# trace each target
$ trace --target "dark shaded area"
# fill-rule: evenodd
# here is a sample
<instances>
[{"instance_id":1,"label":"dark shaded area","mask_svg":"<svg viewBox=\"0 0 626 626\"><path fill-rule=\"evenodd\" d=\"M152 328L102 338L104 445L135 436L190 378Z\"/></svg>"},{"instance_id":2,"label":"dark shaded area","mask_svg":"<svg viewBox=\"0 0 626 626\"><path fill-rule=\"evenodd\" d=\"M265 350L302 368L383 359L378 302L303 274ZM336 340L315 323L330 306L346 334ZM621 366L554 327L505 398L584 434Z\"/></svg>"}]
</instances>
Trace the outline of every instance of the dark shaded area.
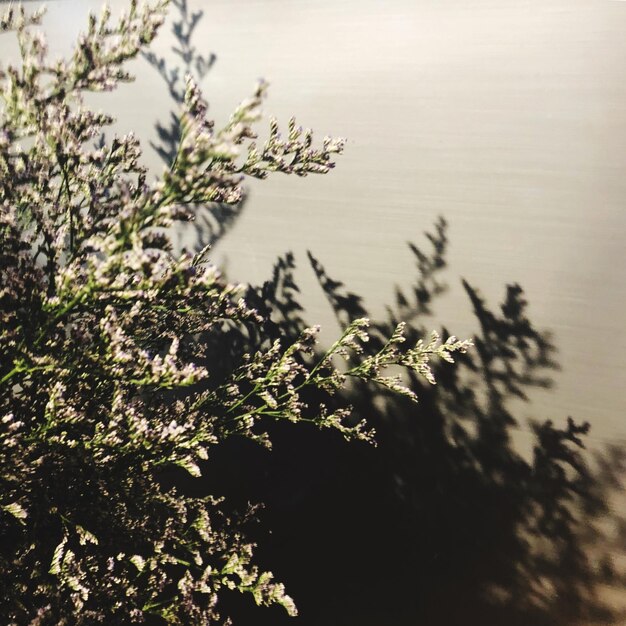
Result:
<instances>
[{"instance_id":1,"label":"dark shaded area","mask_svg":"<svg viewBox=\"0 0 626 626\"><path fill-rule=\"evenodd\" d=\"M594 471L583 448L588 426L569 419L562 428L549 421L519 424L507 406L513 399L524 398L532 386L549 387L556 364L554 347L547 335L537 330L528 317L522 288L510 284L498 310L490 309L473 286L463 282L480 328L474 339L477 346L454 366L438 367L436 387L412 378L411 385L421 399L417 405L369 385L356 385L344 398L377 427L379 447L345 443L339 436L302 427L275 426L273 452L234 440L221 447L207 469L207 487L225 494L242 508L248 500L266 502L258 531L258 558L286 582L302 613L295 622L275 612L244 605L229 607L240 623L324 625L433 624L614 624L619 615L599 595L605 585L624 590L625 579L610 562L613 551L622 544L599 526L624 529L606 504L610 493L621 488L625 454L616 448L607 451ZM416 250L418 273L412 299L400 293L388 319L377 326L381 338L391 333L398 319L410 320L409 335L413 340L425 334L419 319L443 285L436 276L445 266L445 223L441 221L429 238L433 251ZM250 295L264 302L264 311L285 337L293 337L302 323L293 280L293 263L278 262L273 279ZM311 254L311 264L339 320L344 323L365 313L361 298L345 290ZM521 427L533 432L533 458L525 459L513 445Z\"/></svg>"},{"instance_id":2,"label":"dark shaded area","mask_svg":"<svg viewBox=\"0 0 626 626\"><path fill-rule=\"evenodd\" d=\"M583 448L589 426L570 419L562 427L551 421L518 422L510 406L536 387L549 388L558 365L555 347L548 333L534 328L521 286L507 285L502 303L493 309L474 285L462 281L477 324L474 349L452 366L437 367L435 387L413 376L409 383L420 399L419 405L370 385L356 384L339 400L353 404L356 418L365 417L377 428L379 447L346 443L338 434L318 431L307 426L273 425L274 449L270 452L246 440L231 439L217 448L194 489L225 496L235 510L244 510L249 502L265 502L259 524L250 530L258 543L257 560L283 580L299 606L301 616L291 620L279 609L257 609L248 597L231 594L222 608L237 624L321 626L411 626L612 624L625 615L605 601L602 591L608 586L626 592L626 579L611 560L626 543L626 522L609 509L609 496L622 490L626 451L612 446L595 459ZM221 358L211 364L218 380L242 354L265 347L277 337L288 343L306 326L295 276L295 256L289 252L277 260L272 277L262 286L250 289L246 300L266 319L262 328L224 329L205 340L212 343L208 352ZM385 319L376 323L373 351L401 319L407 322L409 343L427 334L423 316L435 314L436 297L445 292L446 223L442 218L426 236L428 249L408 244L415 257L414 281L409 289L399 289ZM341 326L367 314L361 296L348 291L310 251L309 262ZM183 66L200 74L211 67L213 56L199 65L190 38L202 13L189 13L186 0L175 1L182 18L174 27ZM240 209L208 206L209 220L196 222L196 240L184 239L197 249L216 241L236 222ZM179 131L174 115L168 128L158 126L162 158L169 163ZM179 74L168 69L165 60L152 58L177 103ZM531 453L523 457L514 441L532 438Z\"/></svg>"}]
</instances>

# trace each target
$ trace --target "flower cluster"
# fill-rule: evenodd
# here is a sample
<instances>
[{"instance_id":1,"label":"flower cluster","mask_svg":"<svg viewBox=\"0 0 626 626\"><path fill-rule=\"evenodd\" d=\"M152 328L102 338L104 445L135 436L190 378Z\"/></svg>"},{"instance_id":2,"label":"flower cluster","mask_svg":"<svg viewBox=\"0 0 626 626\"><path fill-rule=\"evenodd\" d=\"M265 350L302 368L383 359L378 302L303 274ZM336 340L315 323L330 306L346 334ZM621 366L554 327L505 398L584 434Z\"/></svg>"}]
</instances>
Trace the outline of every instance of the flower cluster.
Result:
<instances>
[{"instance_id":1,"label":"flower cluster","mask_svg":"<svg viewBox=\"0 0 626 626\"><path fill-rule=\"evenodd\" d=\"M218 598L222 588L249 592L258 604L280 603L293 615L296 608L281 584L252 564L252 547L219 498L188 495L170 479L179 467L197 478L212 449L226 438L240 435L269 445L268 424L273 420L306 421L340 430L346 437L370 439L368 428L347 422L349 409L307 405L305 390L312 387L334 393L351 377L370 380L403 392L401 382L381 374L388 366L403 365L430 378L428 359L468 348L467 342L421 343L401 353L396 346L404 340L400 326L380 352L341 372L332 358L347 355L368 339L366 320L356 320L326 354L316 358L314 329L307 329L295 343L275 342L270 348L251 354L218 376L211 367L219 359L209 338L235 327L260 327L264 319L243 300L243 286L228 284L204 254L173 254L168 228L175 222L194 219L194 204L239 201L245 176L263 177L275 171L300 175L328 172L344 141L327 138L315 149L312 134L291 123L285 141L272 120L268 142L259 151L253 141L265 84L239 106L224 129L215 129L197 85L189 78L180 118L182 136L174 162L152 183L140 162L140 142L131 134L95 142L112 118L87 109L83 92L108 90L131 78L122 65L152 41L163 18L167 1L138 9L135 1L116 24L106 9L99 18L92 16L70 59L49 63L44 39L30 28L41 18L11 7L0 20L1 31L15 30L22 63L0 68L0 616L5 624L59 625L142 623L151 613L172 624L218 624Z\"/></svg>"}]
</instances>

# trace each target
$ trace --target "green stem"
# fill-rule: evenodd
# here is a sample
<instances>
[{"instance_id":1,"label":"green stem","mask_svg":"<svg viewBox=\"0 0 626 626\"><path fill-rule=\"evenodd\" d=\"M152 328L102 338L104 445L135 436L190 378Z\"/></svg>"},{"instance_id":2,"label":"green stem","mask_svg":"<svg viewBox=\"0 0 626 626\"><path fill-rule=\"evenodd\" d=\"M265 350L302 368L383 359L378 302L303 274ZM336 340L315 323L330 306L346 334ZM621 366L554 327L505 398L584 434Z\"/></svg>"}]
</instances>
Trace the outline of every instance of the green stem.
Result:
<instances>
[{"instance_id":1,"label":"green stem","mask_svg":"<svg viewBox=\"0 0 626 626\"><path fill-rule=\"evenodd\" d=\"M249 392L241 399L228 409L227 414L232 412L240 406L253 395L261 389L261 384L257 383L251 391Z\"/></svg>"},{"instance_id":2,"label":"green stem","mask_svg":"<svg viewBox=\"0 0 626 626\"><path fill-rule=\"evenodd\" d=\"M15 375L24 371L25 371L24 367L20 365L17 365L1 379L0 380L0 384L2 384L9 380Z\"/></svg>"}]
</instances>

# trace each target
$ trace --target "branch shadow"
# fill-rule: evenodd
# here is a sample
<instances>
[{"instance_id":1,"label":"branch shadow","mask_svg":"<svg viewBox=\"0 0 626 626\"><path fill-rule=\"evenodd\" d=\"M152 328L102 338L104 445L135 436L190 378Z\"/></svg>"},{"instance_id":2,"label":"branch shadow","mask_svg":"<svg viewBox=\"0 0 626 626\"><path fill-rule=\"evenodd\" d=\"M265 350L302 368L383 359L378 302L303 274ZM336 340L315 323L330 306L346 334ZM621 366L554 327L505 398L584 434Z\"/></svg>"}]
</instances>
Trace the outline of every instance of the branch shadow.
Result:
<instances>
[{"instance_id":1,"label":"branch shadow","mask_svg":"<svg viewBox=\"0 0 626 626\"><path fill-rule=\"evenodd\" d=\"M584 449L589 426L570 419L562 426L542 419L520 424L511 405L527 399L532 388L550 389L559 364L551 334L537 329L530 318L522 286L507 285L502 303L494 308L487 303L475 285L461 281L477 324L474 351L435 371L436 387L412 376L408 382L421 400L417 405L367 384L355 384L339 401L353 404L355 420L365 417L377 428L379 446L347 445L337 434L274 424L272 453L249 441L232 439L218 446L204 469L199 492L224 495L234 510L245 510L249 502L265 502L262 523L249 530L258 543L257 560L286 582L302 613L294 622L277 609L257 610L246 596L228 595L223 607L238 623L313 626L450 626L612 624L626 617L624 610L608 599L607 590L622 596L626 590L626 576L613 561L626 544L626 521L609 503L623 488L626 451L615 444L594 454ZM259 287L250 286L246 298L265 321L242 329L222 328L206 340L214 381L226 376L243 355L266 347L276 339L291 343L307 325L295 276L296 258L290 251L277 260L271 278ZM408 289L398 288L385 318L376 322L370 348L374 352L399 321L406 321L409 344L428 334L423 317L435 315L437 298L446 292L447 223L441 218L426 236L426 247L408 243L415 261L414 282ZM215 63L215 55L201 56L191 42L203 11L190 11L187 0L172 0L180 18L172 24L178 67L153 54L146 59L161 74L176 105L183 101L182 75L188 71L201 80ZM243 211L243 203L234 207L218 204L199 207L193 230L182 233L180 240L195 251L216 243L232 228ZM341 327L367 314L363 299L334 277L310 251L308 261ZM158 142L152 145L167 166L173 161L181 127L173 111L167 124L156 124ZM529 441L530 454L519 452L519 438Z\"/></svg>"},{"instance_id":2,"label":"branch shadow","mask_svg":"<svg viewBox=\"0 0 626 626\"><path fill-rule=\"evenodd\" d=\"M626 522L608 505L612 495L622 490L626 452L614 445L595 458L583 445L590 426L570 419L562 427L549 420L520 424L508 404L527 397L532 387L551 388L558 365L555 346L549 334L534 328L521 286L508 284L501 306L491 309L474 286L462 281L479 328L474 338L476 347L453 366L438 367L435 387L413 376L409 383L420 399L419 405L367 384L357 384L341 398L354 406L355 419L365 417L377 427L379 447L348 445L332 433L274 425L272 453L235 441L227 442L209 465L209 473L221 478L207 483L243 507L248 500L264 502L268 506L256 531L258 559L286 582L302 613L294 623L275 610L259 611L235 599L229 609L242 623L324 625L517 625L609 624L626 614L607 599L606 590L626 592L626 576L612 563L613 553L623 544ZM397 291L395 306L388 308L387 319L374 324L373 352L401 319L408 322L409 343L425 335L421 317L432 312L435 298L447 288L440 275L445 268L446 226L442 219L428 236L429 252L410 245L417 262L417 275L410 292ZM305 324L293 275L295 260L290 253L277 262L272 279L260 288L251 289L248 298L272 324L272 338L294 339ZM309 253L310 264L338 320L344 325L366 313L362 299L331 277L319 260ZM532 440L532 453L524 455L518 451L519 437ZM259 336L245 350L259 349L266 338Z\"/></svg>"},{"instance_id":3,"label":"branch shadow","mask_svg":"<svg viewBox=\"0 0 626 626\"><path fill-rule=\"evenodd\" d=\"M175 159L182 132L179 113L185 94L185 76L190 75L198 84L206 77L215 64L217 57L214 53L204 54L193 44L194 34L205 12L201 9L191 10L188 0L172 0L171 5L176 18L172 21L171 27L175 42L171 50L173 61L152 51L142 52L142 56L158 73L166 84L168 92L174 106L167 123L158 120L155 124L156 140L149 143L166 167L170 167ZM194 206L195 221L180 228L178 235L178 246L184 249L188 248L198 251L207 247L213 247L232 227L243 212L246 201L245 195L238 204L214 203Z\"/></svg>"}]
</instances>

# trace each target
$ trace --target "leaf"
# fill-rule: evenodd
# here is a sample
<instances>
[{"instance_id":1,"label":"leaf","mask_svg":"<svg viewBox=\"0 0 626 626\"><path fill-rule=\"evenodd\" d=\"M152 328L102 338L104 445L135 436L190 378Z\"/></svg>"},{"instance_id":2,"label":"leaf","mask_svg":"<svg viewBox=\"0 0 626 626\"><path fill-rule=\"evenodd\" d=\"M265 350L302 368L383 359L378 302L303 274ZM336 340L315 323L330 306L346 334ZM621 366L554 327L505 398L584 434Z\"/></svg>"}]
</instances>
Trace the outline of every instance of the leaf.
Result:
<instances>
[{"instance_id":1,"label":"leaf","mask_svg":"<svg viewBox=\"0 0 626 626\"><path fill-rule=\"evenodd\" d=\"M175 464L181 467L187 471L191 476L196 477L201 477L201 471L197 464L189 457L185 457L185 458L175 461Z\"/></svg>"},{"instance_id":2,"label":"leaf","mask_svg":"<svg viewBox=\"0 0 626 626\"><path fill-rule=\"evenodd\" d=\"M97 537L79 525L77 525L76 529L79 535L79 541L80 545L86 545L87 542L97 545L98 541Z\"/></svg>"},{"instance_id":3,"label":"leaf","mask_svg":"<svg viewBox=\"0 0 626 626\"><path fill-rule=\"evenodd\" d=\"M61 565L67 541L67 536L64 536L62 541L58 544L54 551L49 572L50 573L58 576L61 572Z\"/></svg>"},{"instance_id":4,"label":"leaf","mask_svg":"<svg viewBox=\"0 0 626 626\"><path fill-rule=\"evenodd\" d=\"M142 572L145 566L145 560L139 555L134 555L130 557L131 564L132 563L137 568L139 572Z\"/></svg>"},{"instance_id":5,"label":"leaf","mask_svg":"<svg viewBox=\"0 0 626 626\"><path fill-rule=\"evenodd\" d=\"M2 506L3 509L12 515L17 519L23 524L28 515L26 511L22 507L22 506L17 503L10 503L12 504Z\"/></svg>"}]
</instances>

